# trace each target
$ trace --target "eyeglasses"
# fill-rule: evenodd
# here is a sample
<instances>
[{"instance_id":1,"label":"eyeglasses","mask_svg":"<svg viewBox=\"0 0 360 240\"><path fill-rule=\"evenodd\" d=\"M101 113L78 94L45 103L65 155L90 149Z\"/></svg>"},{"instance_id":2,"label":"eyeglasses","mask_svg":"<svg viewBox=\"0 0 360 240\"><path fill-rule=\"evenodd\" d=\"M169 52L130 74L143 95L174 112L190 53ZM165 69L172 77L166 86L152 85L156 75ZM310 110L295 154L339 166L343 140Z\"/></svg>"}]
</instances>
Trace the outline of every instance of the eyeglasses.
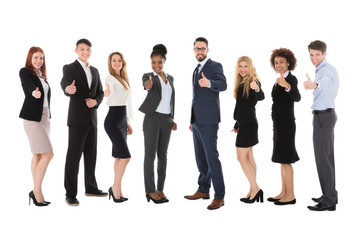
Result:
<instances>
[{"instance_id":1,"label":"eyeglasses","mask_svg":"<svg viewBox=\"0 0 360 240\"><path fill-rule=\"evenodd\" d=\"M196 47L193 49L198 52L200 51L203 52L207 50L207 48L205 47L200 48Z\"/></svg>"}]
</instances>

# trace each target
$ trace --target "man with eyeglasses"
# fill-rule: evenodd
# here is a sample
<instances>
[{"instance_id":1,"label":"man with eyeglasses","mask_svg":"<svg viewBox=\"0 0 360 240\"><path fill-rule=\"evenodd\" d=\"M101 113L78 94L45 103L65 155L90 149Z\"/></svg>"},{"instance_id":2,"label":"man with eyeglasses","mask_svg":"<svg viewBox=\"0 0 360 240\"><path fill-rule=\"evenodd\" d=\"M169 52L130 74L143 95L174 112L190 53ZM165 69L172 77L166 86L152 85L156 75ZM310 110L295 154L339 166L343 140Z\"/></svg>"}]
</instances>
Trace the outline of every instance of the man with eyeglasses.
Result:
<instances>
[{"instance_id":1,"label":"man with eyeglasses","mask_svg":"<svg viewBox=\"0 0 360 240\"><path fill-rule=\"evenodd\" d=\"M226 90L227 86L221 63L213 61L207 57L208 50L208 40L202 37L198 37L194 43L194 50L195 56L199 63L194 72L192 80L193 84L193 97L191 113L191 122L189 128L193 134L194 148L196 161L200 174L198 180L199 187L195 194L185 196L185 198L190 200L203 199L210 199L209 190L212 182L214 187L215 193L213 202L207 207L209 210L218 209L224 205L224 201L225 189L221 164L219 158L219 154L217 150L217 139L218 125L220 121L220 111L219 92Z\"/></svg>"}]
</instances>

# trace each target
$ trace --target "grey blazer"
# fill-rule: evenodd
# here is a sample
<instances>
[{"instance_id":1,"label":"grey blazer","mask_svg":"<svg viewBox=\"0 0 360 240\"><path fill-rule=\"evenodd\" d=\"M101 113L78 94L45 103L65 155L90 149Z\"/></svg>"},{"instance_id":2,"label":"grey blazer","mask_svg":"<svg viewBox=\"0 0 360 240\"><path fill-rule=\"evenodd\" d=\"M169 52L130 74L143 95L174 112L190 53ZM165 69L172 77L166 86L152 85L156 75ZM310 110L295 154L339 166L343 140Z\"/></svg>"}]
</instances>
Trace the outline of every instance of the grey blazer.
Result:
<instances>
[{"instance_id":1,"label":"grey blazer","mask_svg":"<svg viewBox=\"0 0 360 240\"><path fill-rule=\"evenodd\" d=\"M150 74L152 77L153 84L152 88L148 91L147 95L144 101L140 107L139 110L144 113L149 115L154 114L161 100L161 81L158 76L154 76L154 74L152 73L145 73L142 78L143 84L144 87L146 83L149 79ZM175 91L173 83L174 78L170 75L168 73L167 77L168 81L169 82L172 89L171 106L171 117L174 118L175 95Z\"/></svg>"}]
</instances>

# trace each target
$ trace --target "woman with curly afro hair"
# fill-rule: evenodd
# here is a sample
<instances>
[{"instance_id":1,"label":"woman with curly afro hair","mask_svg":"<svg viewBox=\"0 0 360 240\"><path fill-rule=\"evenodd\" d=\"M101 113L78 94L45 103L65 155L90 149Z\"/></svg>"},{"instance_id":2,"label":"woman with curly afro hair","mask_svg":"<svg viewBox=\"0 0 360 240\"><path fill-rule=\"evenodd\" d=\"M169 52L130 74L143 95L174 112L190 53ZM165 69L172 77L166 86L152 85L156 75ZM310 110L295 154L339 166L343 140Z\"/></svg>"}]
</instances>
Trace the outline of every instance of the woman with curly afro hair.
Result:
<instances>
[{"instance_id":1,"label":"woman with curly afro hair","mask_svg":"<svg viewBox=\"0 0 360 240\"><path fill-rule=\"evenodd\" d=\"M273 131L273 147L272 162L280 163L281 169L282 189L280 193L273 198L268 198L268 201L274 202L275 205L279 205L296 204L296 199L294 194L293 179L293 169L291 164L299 160L299 158L295 146L295 135L296 129L294 111L294 102L300 101L301 97L297 87L297 79L290 71L294 70L297 62L293 52L291 50L284 48L281 48L273 50L270 61L273 68L280 75L276 80L271 93L273 101L272 109Z\"/></svg>"}]
</instances>

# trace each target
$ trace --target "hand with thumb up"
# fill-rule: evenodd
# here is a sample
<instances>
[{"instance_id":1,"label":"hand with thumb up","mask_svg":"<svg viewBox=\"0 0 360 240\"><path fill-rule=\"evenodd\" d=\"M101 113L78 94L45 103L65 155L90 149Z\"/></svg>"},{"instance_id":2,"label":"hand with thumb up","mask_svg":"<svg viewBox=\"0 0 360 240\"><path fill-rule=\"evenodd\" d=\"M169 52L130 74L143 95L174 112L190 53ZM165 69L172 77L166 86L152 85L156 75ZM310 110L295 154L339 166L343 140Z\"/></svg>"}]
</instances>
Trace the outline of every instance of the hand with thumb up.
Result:
<instances>
[{"instance_id":1,"label":"hand with thumb up","mask_svg":"<svg viewBox=\"0 0 360 240\"><path fill-rule=\"evenodd\" d=\"M107 84L107 87L105 91L104 92L104 96L107 97L110 95L110 91L109 84Z\"/></svg>"},{"instance_id":2,"label":"hand with thumb up","mask_svg":"<svg viewBox=\"0 0 360 240\"><path fill-rule=\"evenodd\" d=\"M205 76L203 72L201 72L202 77L198 82L201 88L202 87L208 87L210 86L210 82Z\"/></svg>"},{"instance_id":3,"label":"hand with thumb up","mask_svg":"<svg viewBox=\"0 0 360 240\"><path fill-rule=\"evenodd\" d=\"M255 80L255 76L253 76L252 82L250 84L250 88L256 91L258 91L260 88L256 82Z\"/></svg>"},{"instance_id":4,"label":"hand with thumb up","mask_svg":"<svg viewBox=\"0 0 360 240\"><path fill-rule=\"evenodd\" d=\"M150 90L151 89L153 85L152 77L150 74L149 79L146 83L144 87L146 88L144 89Z\"/></svg>"},{"instance_id":5,"label":"hand with thumb up","mask_svg":"<svg viewBox=\"0 0 360 240\"><path fill-rule=\"evenodd\" d=\"M278 77L276 81L277 83L278 84L282 87L286 88L284 89L289 89L290 85L286 80L283 73L280 73L281 76L279 78Z\"/></svg>"},{"instance_id":6,"label":"hand with thumb up","mask_svg":"<svg viewBox=\"0 0 360 240\"><path fill-rule=\"evenodd\" d=\"M39 99L41 98L41 93L38 87L33 91L32 96L33 94L34 98Z\"/></svg>"},{"instance_id":7,"label":"hand with thumb up","mask_svg":"<svg viewBox=\"0 0 360 240\"><path fill-rule=\"evenodd\" d=\"M316 88L317 87L317 83L313 82L308 75L309 74L306 74L307 78L307 81L304 82L304 88L307 90L311 90Z\"/></svg>"},{"instance_id":8,"label":"hand with thumb up","mask_svg":"<svg viewBox=\"0 0 360 240\"><path fill-rule=\"evenodd\" d=\"M71 94L75 94L76 91L75 80L73 80L72 84L67 86L65 89L65 90L67 93L73 95Z\"/></svg>"}]
</instances>

